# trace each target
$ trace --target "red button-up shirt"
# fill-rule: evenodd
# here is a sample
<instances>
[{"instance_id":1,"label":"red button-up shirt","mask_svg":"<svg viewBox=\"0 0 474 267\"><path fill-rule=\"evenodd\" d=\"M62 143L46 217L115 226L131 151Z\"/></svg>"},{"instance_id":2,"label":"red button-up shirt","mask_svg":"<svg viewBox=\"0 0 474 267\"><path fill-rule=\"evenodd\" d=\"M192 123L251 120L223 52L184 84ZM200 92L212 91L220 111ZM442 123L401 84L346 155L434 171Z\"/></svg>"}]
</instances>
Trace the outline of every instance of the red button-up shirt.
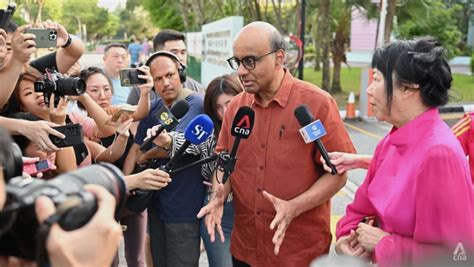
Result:
<instances>
[{"instance_id":1,"label":"red button-up shirt","mask_svg":"<svg viewBox=\"0 0 474 267\"><path fill-rule=\"evenodd\" d=\"M279 198L289 200L308 190L324 172L319 160L320 154L314 144L305 144L298 130L301 126L294 115L295 108L302 104L308 105L315 118L321 120L328 133L321 139L328 151L356 152L341 120L335 100L326 92L311 84L295 79L287 70L281 87L268 107L263 109L255 95L244 92L235 97L227 108L216 151L230 151L235 138L229 132L234 117L241 106L250 106L255 112L255 123L249 139L242 140L238 149L236 167L231 177L232 190L234 194L234 205L235 209L234 224L231 241L231 252L234 257L253 266L308 266L312 259L329 251L331 241L330 224L330 201L303 213L292 221L287 230L278 256L274 256L272 238L275 231L270 230L269 226L276 213L271 203L263 197L262 191L265 190Z\"/></svg>"}]
</instances>

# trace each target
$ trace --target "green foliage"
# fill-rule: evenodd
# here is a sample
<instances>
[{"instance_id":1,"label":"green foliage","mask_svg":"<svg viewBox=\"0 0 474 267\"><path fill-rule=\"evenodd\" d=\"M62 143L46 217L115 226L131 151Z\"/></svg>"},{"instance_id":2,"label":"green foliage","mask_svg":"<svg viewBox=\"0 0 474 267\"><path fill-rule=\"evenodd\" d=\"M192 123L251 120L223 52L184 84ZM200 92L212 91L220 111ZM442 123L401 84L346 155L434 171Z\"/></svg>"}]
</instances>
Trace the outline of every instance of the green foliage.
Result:
<instances>
[{"instance_id":1,"label":"green foliage","mask_svg":"<svg viewBox=\"0 0 474 267\"><path fill-rule=\"evenodd\" d=\"M399 18L398 25L395 29L395 32L398 38L410 39L414 37L430 35L439 39L443 45L448 49L448 57L451 58L460 53L458 46L462 35L456 23L455 15L462 7L459 5L448 6L440 0L434 0L424 3L423 7L425 8L423 12L418 13L416 17L409 18L405 19ZM418 11L422 11L421 7ZM413 17L416 14L412 13Z\"/></svg>"},{"instance_id":2,"label":"green foliage","mask_svg":"<svg viewBox=\"0 0 474 267\"><path fill-rule=\"evenodd\" d=\"M182 20L181 15L177 1L169 0L143 0L142 4L147 11L149 12L151 19L155 26L163 29L167 28L181 31L184 30L184 25Z\"/></svg>"},{"instance_id":3,"label":"green foliage","mask_svg":"<svg viewBox=\"0 0 474 267\"><path fill-rule=\"evenodd\" d=\"M104 36L114 36L118 28L119 22L118 18L109 12L107 9L97 6L98 0L83 0L81 1L64 1L63 6L64 13L62 17L63 23L70 32L77 33L79 32L78 25L80 20L81 24L87 24L87 34L89 39L96 40Z\"/></svg>"},{"instance_id":4,"label":"green foliage","mask_svg":"<svg viewBox=\"0 0 474 267\"><path fill-rule=\"evenodd\" d=\"M457 102L470 103L474 102L474 90L471 88L474 88L474 77L469 75L461 74L456 74L458 73L454 74L453 75L453 83L450 94L453 98L449 101L452 102Z\"/></svg>"},{"instance_id":5,"label":"green foliage","mask_svg":"<svg viewBox=\"0 0 474 267\"><path fill-rule=\"evenodd\" d=\"M132 9L127 8L116 12L120 20L127 23L121 23L118 31L123 34L123 33L127 33L128 37L133 36L139 39L143 39L145 37L151 37L158 32L158 28L154 27L149 17L150 17L149 12L145 10L143 6L137 5Z\"/></svg>"}]
</instances>

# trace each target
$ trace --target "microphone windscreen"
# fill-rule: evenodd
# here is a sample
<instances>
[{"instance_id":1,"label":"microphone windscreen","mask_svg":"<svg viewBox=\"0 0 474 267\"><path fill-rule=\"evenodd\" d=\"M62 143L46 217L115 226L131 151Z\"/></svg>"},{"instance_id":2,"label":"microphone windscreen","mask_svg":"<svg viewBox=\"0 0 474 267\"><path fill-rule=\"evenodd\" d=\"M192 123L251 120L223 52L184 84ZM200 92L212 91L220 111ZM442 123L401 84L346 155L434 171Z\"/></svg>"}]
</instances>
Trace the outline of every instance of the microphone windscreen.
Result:
<instances>
[{"instance_id":1,"label":"microphone windscreen","mask_svg":"<svg viewBox=\"0 0 474 267\"><path fill-rule=\"evenodd\" d=\"M188 102L184 100L180 100L172 106L171 111L176 118L179 119L183 117L188 111L189 110L189 106Z\"/></svg>"},{"instance_id":2,"label":"microphone windscreen","mask_svg":"<svg viewBox=\"0 0 474 267\"><path fill-rule=\"evenodd\" d=\"M314 118L311 112L307 106L303 104L303 105L298 106L294 111L294 114L301 126L303 127L309 124L314 121Z\"/></svg>"},{"instance_id":3,"label":"microphone windscreen","mask_svg":"<svg viewBox=\"0 0 474 267\"><path fill-rule=\"evenodd\" d=\"M196 145L204 142L211 134L214 128L213 122L210 117L204 114L200 114L193 119L188 125L185 131L185 139L192 143Z\"/></svg>"},{"instance_id":4,"label":"microphone windscreen","mask_svg":"<svg viewBox=\"0 0 474 267\"><path fill-rule=\"evenodd\" d=\"M253 128L255 117L255 115L254 110L247 106L241 106L234 118L232 125L231 132L232 135L239 138L246 139L249 137Z\"/></svg>"}]
</instances>

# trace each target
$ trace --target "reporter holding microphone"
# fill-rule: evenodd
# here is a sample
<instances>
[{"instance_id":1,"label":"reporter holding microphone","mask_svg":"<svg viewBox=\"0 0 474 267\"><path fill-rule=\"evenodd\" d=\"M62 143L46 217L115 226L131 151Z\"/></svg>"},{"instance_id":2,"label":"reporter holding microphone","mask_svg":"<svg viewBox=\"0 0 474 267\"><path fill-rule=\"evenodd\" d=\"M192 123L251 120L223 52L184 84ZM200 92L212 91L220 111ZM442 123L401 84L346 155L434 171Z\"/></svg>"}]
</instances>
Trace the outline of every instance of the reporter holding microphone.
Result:
<instances>
[{"instance_id":1,"label":"reporter holding microphone","mask_svg":"<svg viewBox=\"0 0 474 267\"><path fill-rule=\"evenodd\" d=\"M331 243L329 199L347 182L345 174L332 175L324 172L322 165L319 161L320 154L314 145L305 144L298 131L301 127L293 113L296 107L306 102L315 117L321 120L330 132L321 140L329 151L339 150L349 152L355 151L341 120L335 101L326 92L311 84L295 79L283 65L285 54L285 45L283 37L272 25L264 22L254 22L241 29L233 43L233 57L227 60L231 67L236 70L244 88L244 92L234 97L226 110L216 149L217 152L225 151L230 152L239 136L234 133L244 134L249 133L248 139L241 140L237 150L237 162L234 170L224 187L221 183L223 173L219 171L214 182L214 194L209 203L201 209L197 217L204 217L212 242L217 233L222 241L224 237L221 224L223 205L228 194L232 191L234 198L234 226L231 239L231 252L234 266L308 266L312 259L328 252ZM247 110L249 115L240 116L242 110ZM250 126L252 118L256 119L252 130Z\"/></svg>"}]
</instances>

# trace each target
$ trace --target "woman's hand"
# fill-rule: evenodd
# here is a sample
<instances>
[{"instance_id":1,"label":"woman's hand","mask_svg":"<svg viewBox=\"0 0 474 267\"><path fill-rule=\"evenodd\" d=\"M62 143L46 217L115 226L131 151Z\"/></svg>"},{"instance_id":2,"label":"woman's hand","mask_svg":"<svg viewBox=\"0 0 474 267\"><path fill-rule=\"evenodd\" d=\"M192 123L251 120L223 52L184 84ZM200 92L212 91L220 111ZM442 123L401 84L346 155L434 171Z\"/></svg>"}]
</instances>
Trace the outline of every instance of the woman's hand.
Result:
<instances>
[{"instance_id":1,"label":"woman's hand","mask_svg":"<svg viewBox=\"0 0 474 267\"><path fill-rule=\"evenodd\" d=\"M368 252L373 252L376 246L380 240L386 236L390 235L390 234L377 227L373 226L374 221L372 220L368 222L370 223L359 223L358 228L356 231L357 235L357 239L358 241L364 249Z\"/></svg>"},{"instance_id":2,"label":"woman's hand","mask_svg":"<svg viewBox=\"0 0 474 267\"><path fill-rule=\"evenodd\" d=\"M128 138L130 134L129 135L129 130L133 122L133 120L132 118L128 118L130 119L124 121L118 120L115 124L115 130L119 135L120 136L126 137Z\"/></svg>"},{"instance_id":3,"label":"woman's hand","mask_svg":"<svg viewBox=\"0 0 474 267\"><path fill-rule=\"evenodd\" d=\"M342 254L346 255L359 257L364 258L369 258L370 254L364 250L364 249L359 243L357 239L357 235L355 231L351 230L350 234L339 238L336 243L335 249L337 254Z\"/></svg>"},{"instance_id":4,"label":"woman's hand","mask_svg":"<svg viewBox=\"0 0 474 267\"><path fill-rule=\"evenodd\" d=\"M169 148L172 142L172 137L168 134L166 130L163 130L160 134L160 135L156 137L153 141L154 144L161 147ZM157 130L161 127L163 127L160 125L156 125L151 128L147 129L147 137L144 139L147 140L156 136L157 132Z\"/></svg>"},{"instance_id":5,"label":"woman's hand","mask_svg":"<svg viewBox=\"0 0 474 267\"><path fill-rule=\"evenodd\" d=\"M336 167L337 170L340 174L345 172L351 170L358 168L367 168L367 167L371 157L366 155L361 155L349 153L341 152L330 152L328 154L332 164ZM327 172L331 172L331 169L327 165L324 160L322 156L321 156L320 160L324 168Z\"/></svg>"},{"instance_id":6,"label":"woman's hand","mask_svg":"<svg viewBox=\"0 0 474 267\"><path fill-rule=\"evenodd\" d=\"M64 97L60 97L60 100L56 108L54 105L54 102L55 98L54 94L51 94L49 105L49 114L51 122L61 125L65 125L65 120L67 113L68 99L67 101Z\"/></svg>"},{"instance_id":7,"label":"woman's hand","mask_svg":"<svg viewBox=\"0 0 474 267\"><path fill-rule=\"evenodd\" d=\"M125 182L126 180L128 190L138 189L147 190L159 190L165 187L172 181L168 173L165 172L158 169L153 169L149 168L139 173L125 176Z\"/></svg>"},{"instance_id":8,"label":"woman's hand","mask_svg":"<svg viewBox=\"0 0 474 267\"><path fill-rule=\"evenodd\" d=\"M52 20L48 20L42 23L42 27L46 29L53 29L57 31L57 47L61 47L65 45L69 37L67 30L60 24L56 22L50 21Z\"/></svg>"}]
</instances>

